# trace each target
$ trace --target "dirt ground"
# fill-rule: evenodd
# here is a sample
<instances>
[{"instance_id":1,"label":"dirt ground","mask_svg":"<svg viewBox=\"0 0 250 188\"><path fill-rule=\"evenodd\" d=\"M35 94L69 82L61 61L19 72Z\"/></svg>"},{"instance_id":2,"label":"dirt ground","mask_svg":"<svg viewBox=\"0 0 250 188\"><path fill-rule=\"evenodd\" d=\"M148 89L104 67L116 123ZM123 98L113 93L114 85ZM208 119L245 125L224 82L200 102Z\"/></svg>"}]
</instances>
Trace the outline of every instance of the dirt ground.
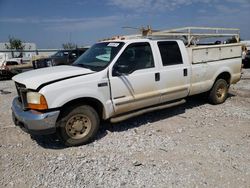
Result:
<instances>
[{"instance_id":1,"label":"dirt ground","mask_svg":"<svg viewBox=\"0 0 250 188\"><path fill-rule=\"evenodd\" d=\"M55 136L40 136L32 137L13 124L11 117L11 102L17 94L12 80L0 80L0 187L158 187L250 187L250 69L243 71L243 76L241 81L235 85L231 86L229 96L226 102L220 105L210 105L202 97L196 96L187 99L187 104L146 114L117 124L103 123L96 140L88 145L67 148L60 144Z\"/></svg>"}]
</instances>

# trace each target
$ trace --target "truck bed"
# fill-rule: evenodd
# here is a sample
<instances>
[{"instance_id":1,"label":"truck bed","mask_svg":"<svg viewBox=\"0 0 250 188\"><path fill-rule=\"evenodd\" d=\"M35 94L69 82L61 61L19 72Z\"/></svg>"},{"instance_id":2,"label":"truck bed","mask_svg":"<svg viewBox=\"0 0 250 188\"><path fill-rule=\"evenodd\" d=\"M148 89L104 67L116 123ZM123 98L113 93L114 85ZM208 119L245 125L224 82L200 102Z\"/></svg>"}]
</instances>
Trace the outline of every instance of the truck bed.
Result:
<instances>
[{"instance_id":1,"label":"truck bed","mask_svg":"<svg viewBox=\"0 0 250 188\"><path fill-rule=\"evenodd\" d=\"M226 44L199 46L195 46L187 47L188 52L191 65L192 74L191 79L190 95L192 95L200 93L205 92L211 89L216 78L220 73L230 73L231 77L228 84L233 84L240 80L241 72L241 65L242 61L241 54L241 43L235 43L233 44Z\"/></svg>"},{"instance_id":2,"label":"truck bed","mask_svg":"<svg viewBox=\"0 0 250 188\"><path fill-rule=\"evenodd\" d=\"M222 44L216 45L196 46L192 46L187 48L192 65L193 64L201 63L205 63L215 61L226 60L224 59L240 58L241 56L241 44L239 43L235 43L233 44Z\"/></svg>"}]
</instances>

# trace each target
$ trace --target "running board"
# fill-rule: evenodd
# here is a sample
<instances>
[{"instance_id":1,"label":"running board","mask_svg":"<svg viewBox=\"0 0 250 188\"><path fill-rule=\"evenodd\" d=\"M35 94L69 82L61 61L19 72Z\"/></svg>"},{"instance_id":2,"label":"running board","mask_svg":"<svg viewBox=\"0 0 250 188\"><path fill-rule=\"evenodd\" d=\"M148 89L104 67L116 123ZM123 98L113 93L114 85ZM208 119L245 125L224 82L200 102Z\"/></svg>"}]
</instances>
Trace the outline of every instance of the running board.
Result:
<instances>
[{"instance_id":1,"label":"running board","mask_svg":"<svg viewBox=\"0 0 250 188\"><path fill-rule=\"evenodd\" d=\"M126 120L133 117L144 114L145 113L151 112L157 110L159 110L172 107L175 106L185 103L186 101L187 100L184 99L174 102L158 106L151 107L144 109L134 112L127 114L121 115L110 119L110 122L113 123L122 122L120 121Z\"/></svg>"}]
</instances>

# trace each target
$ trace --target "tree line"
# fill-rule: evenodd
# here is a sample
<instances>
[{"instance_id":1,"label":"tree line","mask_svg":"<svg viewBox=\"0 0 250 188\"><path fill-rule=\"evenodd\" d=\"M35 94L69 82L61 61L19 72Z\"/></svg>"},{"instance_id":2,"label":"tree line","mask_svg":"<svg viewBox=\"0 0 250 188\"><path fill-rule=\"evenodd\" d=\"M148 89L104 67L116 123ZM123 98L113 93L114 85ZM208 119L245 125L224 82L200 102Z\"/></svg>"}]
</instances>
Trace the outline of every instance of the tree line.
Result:
<instances>
[{"instance_id":1,"label":"tree line","mask_svg":"<svg viewBox=\"0 0 250 188\"><path fill-rule=\"evenodd\" d=\"M25 46L24 44L25 42L18 38L11 36L9 36L9 39L7 44L5 44L6 49L15 50L21 51L24 50ZM66 42L68 43L63 43L62 46L63 49L68 50L77 48L77 44L70 42Z\"/></svg>"}]
</instances>

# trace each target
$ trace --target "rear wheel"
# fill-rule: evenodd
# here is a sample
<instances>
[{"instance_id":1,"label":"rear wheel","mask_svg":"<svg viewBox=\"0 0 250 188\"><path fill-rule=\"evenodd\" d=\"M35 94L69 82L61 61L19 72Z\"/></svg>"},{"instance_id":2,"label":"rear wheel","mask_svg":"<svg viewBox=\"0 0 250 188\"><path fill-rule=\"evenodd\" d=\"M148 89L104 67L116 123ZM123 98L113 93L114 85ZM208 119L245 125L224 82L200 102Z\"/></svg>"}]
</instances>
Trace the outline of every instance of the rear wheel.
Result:
<instances>
[{"instance_id":1,"label":"rear wheel","mask_svg":"<svg viewBox=\"0 0 250 188\"><path fill-rule=\"evenodd\" d=\"M227 82L223 79L217 79L209 93L209 97L208 98L210 103L215 104L220 104L224 102L225 102L226 99L228 95L228 86Z\"/></svg>"},{"instance_id":2,"label":"rear wheel","mask_svg":"<svg viewBox=\"0 0 250 188\"><path fill-rule=\"evenodd\" d=\"M80 106L66 110L59 119L57 123L57 133L60 139L65 145L70 146L75 146L85 144L91 141L96 135L99 128L100 119L95 109L90 106L86 105L82 105L84 106Z\"/></svg>"}]
</instances>

